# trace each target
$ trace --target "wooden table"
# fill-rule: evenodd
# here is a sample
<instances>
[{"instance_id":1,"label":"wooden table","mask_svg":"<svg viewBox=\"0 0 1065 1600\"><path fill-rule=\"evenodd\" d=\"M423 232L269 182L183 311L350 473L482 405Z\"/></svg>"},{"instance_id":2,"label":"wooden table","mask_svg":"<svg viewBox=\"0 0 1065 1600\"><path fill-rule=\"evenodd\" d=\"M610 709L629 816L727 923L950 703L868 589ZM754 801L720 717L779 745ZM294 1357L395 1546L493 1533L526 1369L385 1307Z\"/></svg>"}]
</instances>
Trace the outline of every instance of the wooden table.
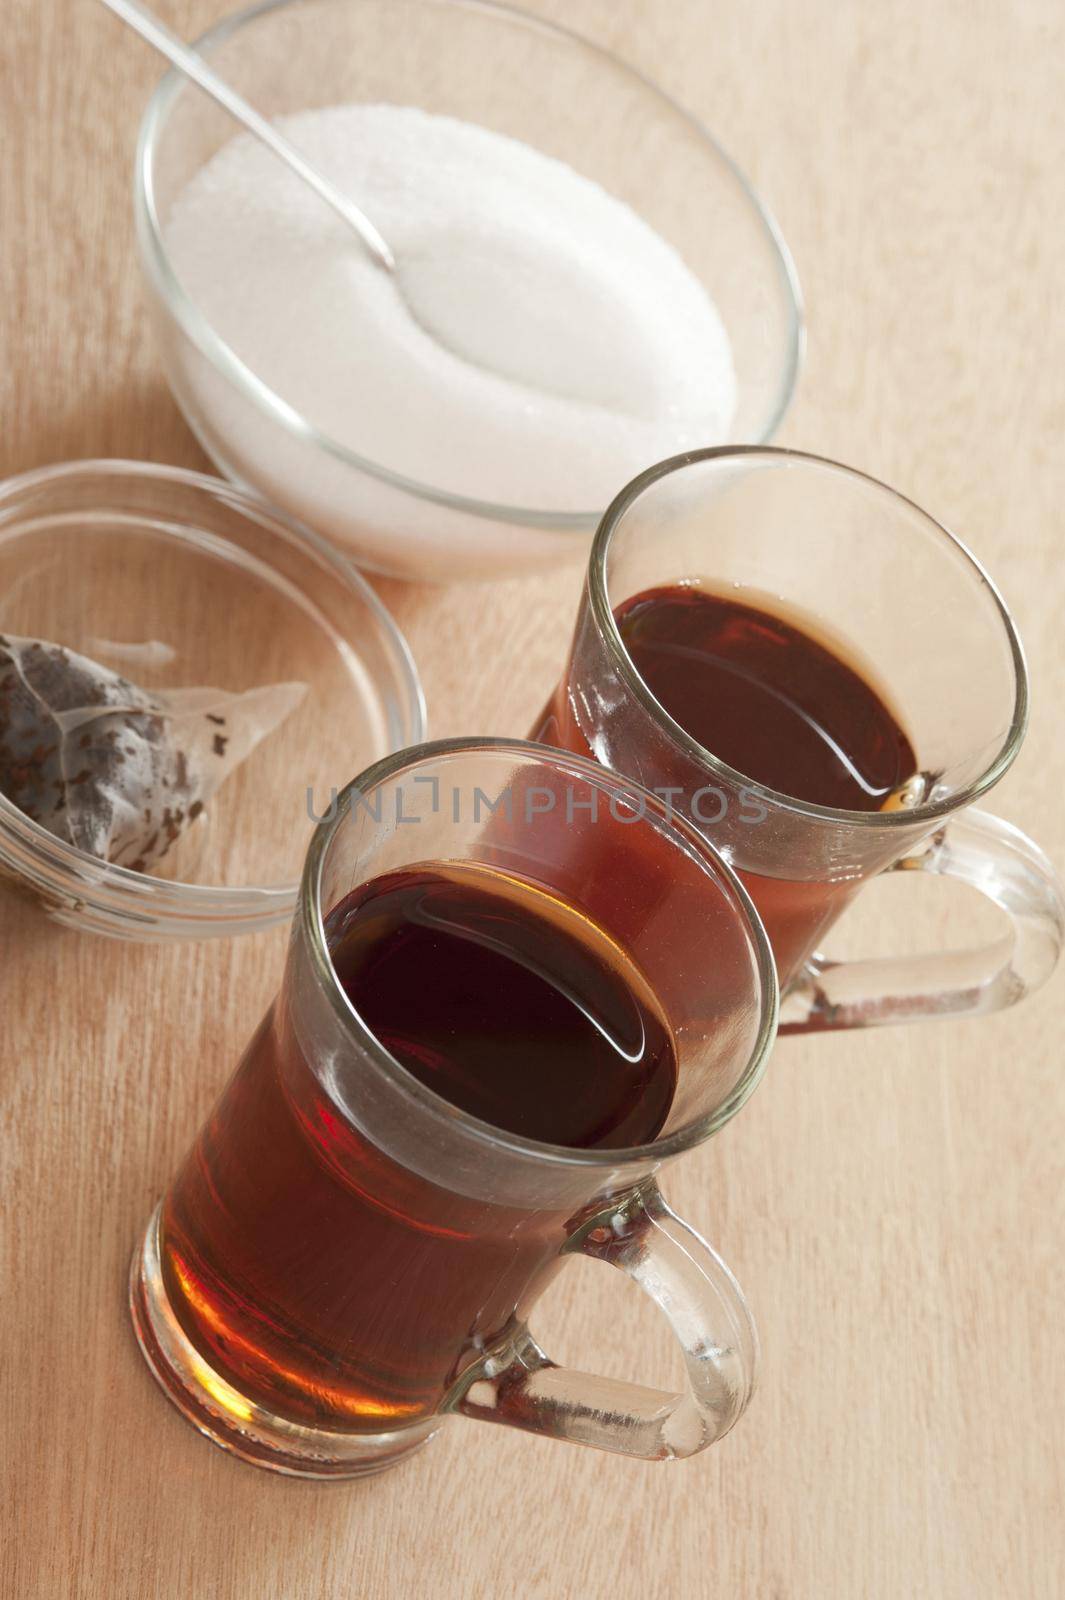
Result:
<instances>
[{"instance_id":1,"label":"wooden table","mask_svg":"<svg viewBox=\"0 0 1065 1600\"><path fill-rule=\"evenodd\" d=\"M688 1463L656 1468L458 1421L402 1471L358 1485L320 1486L263 1475L210 1448L161 1399L135 1349L125 1313L125 1265L138 1228L278 981L284 936L180 949L131 949L59 931L12 899L0 905L2 1588L12 1600L476 1596L890 1597L1057 1597L1063 1593L1063 1358L1061 1005L1065 973L1020 1010L987 1020L780 1045L759 1095L719 1139L674 1172L671 1197L733 1262L759 1316L766 1354L761 1391L743 1423L721 1446ZM1065 363L1061 306L1065 16L1054 0L999 5L896 0L526 0L634 58L714 127L774 206L797 259L809 303L810 358L783 437L883 475L962 533L1004 586L1029 651L1035 706L1027 748L993 803L1065 860L1061 514ZM155 63L87 0L7 0L2 70L0 472L94 454L204 465L164 386L145 328L129 215L131 148ZM436 732L521 731L552 682L570 626L577 574L482 591L383 588L415 645ZM564 1273L539 1321L563 1357L661 1381L670 1360L653 1313L622 1285L583 1262ZM873 889L849 937L874 949L964 935L969 907L933 884L912 915L889 884ZM187 35L218 15L218 0L159 0ZM479 661L522 663L521 672L471 670L471 639Z\"/></svg>"}]
</instances>

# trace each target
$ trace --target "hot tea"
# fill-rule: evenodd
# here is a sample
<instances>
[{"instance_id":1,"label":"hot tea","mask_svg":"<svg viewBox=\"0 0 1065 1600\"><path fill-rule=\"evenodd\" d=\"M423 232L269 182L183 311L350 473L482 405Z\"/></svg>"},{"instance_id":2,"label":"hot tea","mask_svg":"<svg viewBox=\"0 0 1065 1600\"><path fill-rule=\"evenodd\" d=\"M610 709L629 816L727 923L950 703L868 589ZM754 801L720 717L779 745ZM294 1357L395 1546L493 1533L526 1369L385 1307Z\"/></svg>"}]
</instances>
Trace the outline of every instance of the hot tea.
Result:
<instances>
[{"instance_id":1,"label":"hot tea","mask_svg":"<svg viewBox=\"0 0 1065 1600\"><path fill-rule=\"evenodd\" d=\"M871 812L909 801L918 763L906 733L878 693L855 668L797 624L731 595L721 596L685 583L638 592L615 610L618 630L634 666L663 709L703 748L747 778L790 797L829 808ZM767 877L740 871L769 933L783 984L788 981L860 884L847 879L830 883ZM591 745L580 729L564 682L532 737L587 754ZM705 781L678 745L667 767L639 773L645 783L691 797ZM693 813L713 840L713 800Z\"/></svg>"},{"instance_id":2,"label":"hot tea","mask_svg":"<svg viewBox=\"0 0 1065 1600\"><path fill-rule=\"evenodd\" d=\"M272 1414L313 1425L376 1432L430 1416L468 1356L495 1340L556 1268L567 1216L485 1203L442 1189L393 1161L365 1136L306 1060L283 1002L266 1019L171 1189L162 1215L161 1254L168 1297L185 1332L217 1373ZM606 933L548 891L480 864L433 863L372 879L343 900L325 919L327 942L337 980L364 1023L414 1077L463 1110L511 1133L558 1145L610 1149L649 1142L663 1126L673 1096L678 1065L670 1027L638 967Z\"/></svg>"},{"instance_id":3,"label":"hot tea","mask_svg":"<svg viewBox=\"0 0 1065 1600\"><path fill-rule=\"evenodd\" d=\"M143 1353L168 1395L205 1434L247 1459L283 1472L330 1477L381 1471L415 1451L453 1414L652 1460L692 1455L725 1434L749 1402L757 1347L744 1299L720 1258L667 1204L654 1181L661 1166L707 1140L743 1105L759 1079L774 1031L777 992L766 935L728 864L645 790L591 762L523 741L472 739L426 745L380 761L340 793L310 843L281 991L147 1227L131 1271L131 1313ZM686 1388L675 1393L553 1363L530 1331L538 1297L564 1262L583 1254L619 1270L656 1304L685 1354ZM603 872L589 885L582 842L592 837Z\"/></svg>"},{"instance_id":4,"label":"hot tea","mask_svg":"<svg viewBox=\"0 0 1065 1600\"><path fill-rule=\"evenodd\" d=\"M330 915L326 930L336 975L356 1010L382 1044L422 1082L462 1109L499 1128L545 1142L588 1148L614 1148L647 1142L660 1132L675 1088L676 1062L667 1023L640 972L613 940L554 896L535 886L468 862L394 873L357 890Z\"/></svg>"},{"instance_id":5,"label":"hot tea","mask_svg":"<svg viewBox=\"0 0 1065 1600\"><path fill-rule=\"evenodd\" d=\"M721 597L693 586L679 585L643 592L626 601L615 613L622 639L642 678L668 713L706 749L744 775L789 796L828 807L878 811L914 774L917 762L906 735L878 694L850 664L793 623L731 596Z\"/></svg>"}]
</instances>

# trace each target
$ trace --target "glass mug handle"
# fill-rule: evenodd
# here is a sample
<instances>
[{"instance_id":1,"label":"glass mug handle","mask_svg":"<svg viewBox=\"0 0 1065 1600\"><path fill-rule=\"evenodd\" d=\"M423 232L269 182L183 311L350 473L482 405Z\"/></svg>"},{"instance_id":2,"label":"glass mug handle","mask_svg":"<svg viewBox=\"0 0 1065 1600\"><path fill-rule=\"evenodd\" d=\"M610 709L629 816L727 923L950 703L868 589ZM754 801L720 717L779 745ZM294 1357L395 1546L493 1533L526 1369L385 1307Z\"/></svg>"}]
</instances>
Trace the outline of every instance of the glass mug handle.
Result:
<instances>
[{"instance_id":1,"label":"glass mug handle","mask_svg":"<svg viewBox=\"0 0 1065 1600\"><path fill-rule=\"evenodd\" d=\"M550 1360L523 1323L462 1375L443 1408L468 1416L644 1459L673 1459L691 1456L721 1438L742 1415L752 1393L757 1362L757 1336L747 1304L730 1270L704 1240L671 1210L653 1181L647 1181L617 1204L586 1219L563 1246L563 1254L582 1254L610 1264L627 1273L659 1305L684 1351L688 1391L675 1393L560 1367Z\"/></svg>"},{"instance_id":2,"label":"glass mug handle","mask_svg":"<svg viewBox=\"0 0 1065 1600\"><path fill-rule=\"evenodd\" d=\"M970 809L950 819L917 853L901 859L885 871L922 871L968 883L1003 910L1011 925L1002 936L980 948L943 951L914 957L837 961L815 954L781 1002L779 1033L797 1033L861 1027L992 1012L1010 1006L1039 988L1052 973L1061 951L1065 918L1062 886L1049 860L1036 844L1014 826L984 812Z\"/></svg>"}]
</instances>

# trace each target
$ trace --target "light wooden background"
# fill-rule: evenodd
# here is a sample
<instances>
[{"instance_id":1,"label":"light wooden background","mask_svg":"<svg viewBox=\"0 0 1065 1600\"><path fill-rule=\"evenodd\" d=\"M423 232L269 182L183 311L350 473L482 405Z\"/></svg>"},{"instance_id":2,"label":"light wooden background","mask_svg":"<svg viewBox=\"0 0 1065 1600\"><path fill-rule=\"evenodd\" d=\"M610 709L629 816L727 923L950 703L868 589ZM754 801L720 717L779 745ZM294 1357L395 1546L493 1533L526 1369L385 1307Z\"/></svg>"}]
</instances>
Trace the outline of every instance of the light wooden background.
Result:
<instances>
[{"instance_id":1,"label":"light wooden background","mask_svg":"<svg viewBox=\"0 0 1065 1600\"><path fill-rule=\"evenodd\" d=\"M277 983L284 937L169 951L121 948L59 932L12 900L0 900L0 1478L3 1486L2 1593L16 1600L136 1597L321 1600L402 1596L699 1597L1056 1600L1065 1590L1062 994L1065 975L1019 1011L992 1020L780 1045L759 1095L720 1138L672 1174L673 1201L720 1244L747 1288L764 1332L765 1376L749 1415L723 1445L690 1463L654 1468L458 1421L415 1463L363 1486L319 1486L262 1475L208 1447L161 1399L134 1348L123 1303L126 1260L142 1221ZM781 436L883 475L961 532L998 577L1015 609L1033 668L1034 716L1026 750L994 803L1065 861L1062 449L1065 421L1061 264L1065 243L1065 14L1054 0L527 0L634 58L712 125L770 200L794 249L808 299L811 348L798 402ZM5 0L0 52L0 473L74 456L110 454L203 465L159 377L139 294L128 205L133 138L155 63L89 0ZM435 732L522 732L553 679L570 626L575 576L478 593L385 588L421 659ZM653 1315L602 1269L583 1263L565 1274L541 1321L564 1355L654 1380L670 1367ZM913 915L888 884L870 891L859 934L876 949L958 932L966 917L935 884ZM218 0L160 0L160 9L187 34L218 16Z\"/></svg>"}]
</instances>

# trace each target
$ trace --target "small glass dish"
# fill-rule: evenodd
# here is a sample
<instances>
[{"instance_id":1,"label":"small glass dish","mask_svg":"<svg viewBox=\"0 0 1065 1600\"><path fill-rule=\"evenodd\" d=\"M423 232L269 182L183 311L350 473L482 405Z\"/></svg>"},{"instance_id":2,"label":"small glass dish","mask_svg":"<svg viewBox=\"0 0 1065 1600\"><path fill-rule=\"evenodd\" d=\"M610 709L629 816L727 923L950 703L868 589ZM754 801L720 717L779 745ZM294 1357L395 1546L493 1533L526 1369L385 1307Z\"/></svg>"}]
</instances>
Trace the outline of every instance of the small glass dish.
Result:
<instances>
[{"instance_id":1,"label":"small glass dish","mask_svg":"<svg viewBox=\"0 0 1065 1600\"><path fill-rule=\"evenodd\" d=\"M303 702L231 773L196 822L148 875L105 863L59 840L0 795L0 877L34 898L62 923L127 939L154 941L248 933L290 920L313 816L328 810L330 794L373 761L425 738L424 701L407 644L381 602L351 566L315 535L292 524L251 496L218 479L178 469L122 460L64 463L0 483L0 632L49 640L90 657L152 691L206 685L232 692L294 680L307 685Z\"/></svg>"},{"instance_id":2,"label":"small glass dish","mask_svg":"<svg viewBox=\"0 0 1065 1600\"><path fill-rule=\"evenodd\" d=\"M774 435L793 393L804 345L801 300L793 264L774 222L734 163L700 124L639 72L573 32L487 0L267 0L218 23L196 46L258 110L270 117L340 103L396 103L455 117L515 138L567 163L627 203L678 251L715 301L731 340L740 398L731 436L727 443L764 443ZM139 248L159 347L172 391L202 445L225 475L246 484L350 552L363 566L407 578L499 577L584 559L604 505L558 510L495 504L477 497L477 486L460 495L409 479L327 436L267 384L225 343L183 288L168 254L165 233L173 197L237 130L232 120L173 71L164 78L145 112L136 162L135 203ZM651 462L632 462L632 474Z\"/></svg>"}]
</instances>

